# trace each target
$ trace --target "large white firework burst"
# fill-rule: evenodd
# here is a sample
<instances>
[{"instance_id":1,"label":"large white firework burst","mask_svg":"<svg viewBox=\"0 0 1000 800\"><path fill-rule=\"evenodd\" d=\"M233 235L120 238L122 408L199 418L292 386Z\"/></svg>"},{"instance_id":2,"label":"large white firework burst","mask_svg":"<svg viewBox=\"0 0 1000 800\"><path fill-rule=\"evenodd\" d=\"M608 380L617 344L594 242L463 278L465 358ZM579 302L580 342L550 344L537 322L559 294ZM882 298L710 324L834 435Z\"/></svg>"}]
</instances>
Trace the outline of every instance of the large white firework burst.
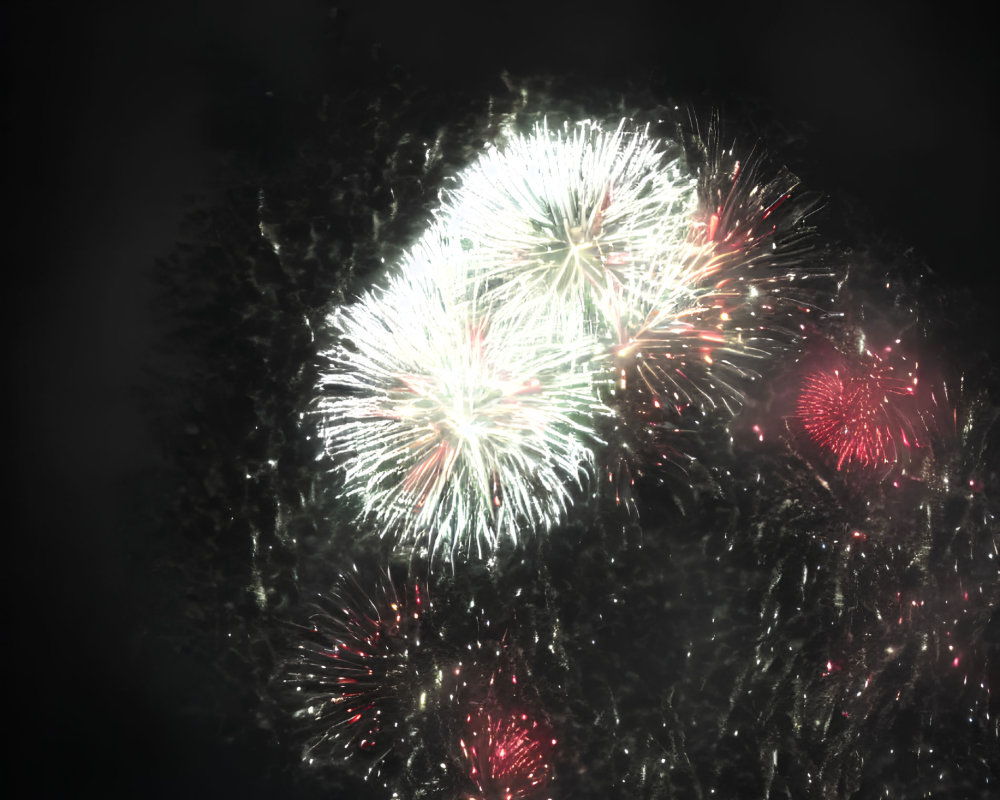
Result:
<instances>
[{"instance_id":1,"label":"large white firework burst","mask_svg":"<svg viewBox=\"0 0 1000 800\"><path fill-rule=\"evenodd\" d=\"M357 303L340 309L330 321L340 333L340 342L329 355L330 367L322 381L328 391L321 403L328 452L344 466L344 495L358 500L363 516L381 532L429 549L433 556L472 551L489 552L503 536L516 541L522 533L548 529L564 515L573 489L591 462L592 414L598 408L593 381L595 341L588 333L583 310L523 308L498 314L492 300L482 297L481 270L473 259L434 230L410 250L385 289L370 290Z\"/></svg>"},{"instance_id":2,"label":"large white firework burst","mask_svg":"<svg viewBox=\"0 0 1000 800\"><path fill-rule=\"evenodd\" d=\"M649 136L645 128L636 128L624 120L610 131L594 121L582 121L551 130L544 119L527 134L514 134L490 149L458 176L456 187L446 193L439 215L446 225L469 243L483 257L492 286L521 303L555 299L578 304L588 302L604 318L610 296L631 270L662 260L685 241L696 199L695 180L682 169L676 146Z\"/></svg>"}]
</instances>

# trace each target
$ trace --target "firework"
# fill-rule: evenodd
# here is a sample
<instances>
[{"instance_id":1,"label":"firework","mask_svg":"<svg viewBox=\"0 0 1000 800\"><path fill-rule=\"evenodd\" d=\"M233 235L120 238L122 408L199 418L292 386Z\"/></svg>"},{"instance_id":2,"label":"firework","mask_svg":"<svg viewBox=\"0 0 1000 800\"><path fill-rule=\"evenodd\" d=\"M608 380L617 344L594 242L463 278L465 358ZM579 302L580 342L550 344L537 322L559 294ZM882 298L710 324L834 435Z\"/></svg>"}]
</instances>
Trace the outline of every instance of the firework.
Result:
<instances>
[{"instance_id":1,"label":"firework","mask_svg":"<svg viewBox=\"0 0 1000 800\"><path fill-rule=\"evenodd\" d=\"M676 467L683 483L693 456L687 451L694 441L690 436L707 412L730 418L741 409L747 386L759 377L758 366L797 340L796 330L813 309L799 285L822 271L806 256L812 252L812 231L804 222L817 203L809 195L796 196L797 180L785 170L769 171L761 155L752 152L743 164L720 147L713 132L703 154L697 211L692 215L686 241L640 269L630 270L609 294L609 349L614 377L612 404L629 424L629 445L607 451L601 467L607 486L613 488L616 501L632 507L631 486L646 462Z\"/></svg>"},{"instance_id":2,"label":"firework","mask_svg":"<svg viewBox=\"0 0 1000 800\"><path fill-rule=\"evenodd\" d=\"M556 741L546 726L526 713L512 713L496 708L480 708L467 716L465 737L459 743L467 764L468 776L477 789L476 793L468 796L468 800L491 800L496 797L505 800L528 800L540 796L535 792L550 779L552 770L549 760Z\"/></svg>"},{"instance_id":3,"label":"firework","mask_svg":"<svg viewBox=\"0 0 1000 800\"><path fill-rule=\"evenodd\" d=\"M564 515L574 486L591 463L591 415L599 408L594 389L594 344L581 310L552 307L497 310L495 298L483 297L480 264L433 233L414 246L384 290L371 291L357 303L340 311L332 321L342 339L330 355L331 368L323 380L330 393L321 401L328 451L342 465L345 476L344 495L359 500L362 517L374 522L381 533L428 547L431 555L490 551L503 537L516 541L520 533L548 529Z\"/></svg>"},{"instance_id":4,"label":"firework","mask_svg":"<svg viewBox=\"0 0 1000 800\"><path fill-rule=\"evenodd\" d=\"M803 222L816 205L811 197L796 198L797 179L782 169L768 179L762 157L752 152L745 163L733 160L733 152L721 150L712 134L710 162L702 171L699 209L691 217L685 241L640 268L627 272L610 297L613 345L619 388L624 390L630 380L638 381L654 406L721 408L733 414L741 404L743 386L758 375L751 365L774 350L780 341L793 337L794 316L811 313L809 303L791 294L791 285L818 271L804 260L811 248L811 232Z\"/></svg>"},{"instance_id":5,"label":"firework","mask_svg":"<svg viewBox=\"0 0 1000 800\"><path fill-rule=\"evenodd\" d=\"M305 740L303 759L310 763L340 762L361 756L375 768L402 736L402 725L409 710L413 708L425 677L418 656L422 648L421 632L428 606L418 583L401 592L387 575L372 590L363 590L354 574L342 577L333 592L317 596L310 622L294 655L283 671L283 682L292 692L294 707L293 716Z\"/></svg>"},{"instance_id":6,"label":"firework","mask_svg":"<svg viewBox=\"0 0 1000 800\"><path fill-rule=\"evenodd\" d=\"M881 355L865 348L856 359L840 358L835 365L814 371L805 377L797 403L796 414L804 430L812 440L836 459L837 470L847 467L874 468L897 464L908 449L923 446L926 432L914 401L918 385L917 366L900 357L889 361L893 349L887 346Z\"/></svg>"},{"instance_id":7,"label":"firework","mask_svg":"<svg viewBox=\"0 0 1000 800\"><path fill-rule=\"evenodd\" d=\"M302 760L310 766L341 768L362 773L366 779L379 778L388 787L401 762L427 757L441 733L441 719L460 719L471 695L481 697L498 674L497 662L504 653L504 638L479 638L492 627L478 610L469 610L461 622L443 620L430 598L428 585L380 573L373 581L355 567L349 574L341 574L331 590L315 594L309 605L309 624L295 627L298 641L278 669L281 703L288 708L292 722L291 736L302 742Z\"/></svg>"},{"instance_id":8,"label":"firework","mask_svg":"<svg viewBox=\"0 0 1000 800\"><path fill-rule=\"evenodd\" d=\"M622 120L612 132L589 120L552 130L544 120L526 135L512 135L498 147L491 148L462 173L439 213L442 221L481 253L490 279L500 286L504 296L531 303L555 299L578 304L588 302L603 316L614 289L633 268L647 266L684 242L695 200L695 182L681 168L676 145L652 138Z\"/></svg>"},{"instance_id":9,"label":"firework","mask_svg":"<svg viewBox=\"0 0 1000 800\"><path fill-rule=\"evenodd\" d=\"M767 354L761 332L730 327L744 289L729 289L725 284L706 286L709 277L719 269L721 260L709 246L690 245L682 258L672 263L655 264L618 289L613 299L614 342L612 351L617 390L625 393L631 383L656 409L666 405L679 410L691 406L704 410L723 408L732 414L742 401L741 382L755 378L757 373L741 364L739 360L758 359Z\"/></svg>"}]
</instances>

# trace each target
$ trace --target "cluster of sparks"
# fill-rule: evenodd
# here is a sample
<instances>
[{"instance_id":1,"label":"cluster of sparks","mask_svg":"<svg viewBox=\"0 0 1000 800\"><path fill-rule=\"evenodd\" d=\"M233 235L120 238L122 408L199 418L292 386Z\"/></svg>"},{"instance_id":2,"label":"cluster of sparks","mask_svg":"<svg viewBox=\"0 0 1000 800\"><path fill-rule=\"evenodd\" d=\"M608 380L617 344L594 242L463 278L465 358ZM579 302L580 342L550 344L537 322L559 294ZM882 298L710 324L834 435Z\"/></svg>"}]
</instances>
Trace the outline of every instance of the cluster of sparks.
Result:
<instances>
[{"instance_id":1,"label":"cluster of sparks","mask_svg":"<svg viewBox=\"0 0 1000 800\"><path fill-rule=\"evenodd\" d=\"M891 348L887 348L884 357L866 349L851 363L843 358L834 366L814 371L805 377L797 403L797 414L805 431L812 440L836 460L837 469L855 467L871 469L898 464L906 450L922 445L919 421L913 403L918 384L915 366L901 375L890 360Z\"/></svg>"},{"instance_id":2,"label":"cluster of sparks","mask_svg":"<svg viewBox=\"0 0 1000 800\"><path fill-rule=\"evenodd\" d=\"M343 577L332 593L321 595L298 649L285 670L284 681L294 694L295 718L307 736L302 755L306 762L340 761L362 754L375 766L392 748L405 713L405 698L419 695L420 674L415 657L421 646L421 628L426 609L419 583L400 593L387 575L373 591L361 588L355 576Z\"/></svg>"},{"instance_id":3,"label":"cluster of sparks","mask_svg":"<svg viewBox=\"0 0 1000 800\"><path fill-rule=\"evenodd\" d=\"M761 161L718 157L698 176L675 146L623 121L611 130L589 121L552 128L545 122L492 146L445 190L435 223L377 287L330 316L338 341L329 354L320 403L326 451L344 475L343 495L357 504L361 520L432 559L490 555L499 544L557 526L591 476L613 485L616 502L627 503L636 470L631 443L601 440L597 419L640 429L658 465L690 411L735 414L757 367L796 326L790 317L812 311L786 289L809 270L799 267L810 242L802 224L808 207L793 208L794 176L760 177ZM424 601L417 585L401 596L388 579L373 595L353 596L346 581L317 612L286 678L300 697L297 715L310 733L305 758L367 754L379 762L391 748L410 709L423 708L426 677L418 663ZM841 470L892 467L929 438L917 405L917 367L892 350L862 349L850 356L840 354L803 378L794 413L805 435ZM468 712L459 742L470 800L532 800L551 779L554 737L546 722L491 699Z\"/></svg>"},{"instance_id":4,"label":"cluster of sparks","mask_svg":"<svg viewBox=\"0 0 1000 800\"><path fill-rule=\"evenodd\" d=\"M582 315L525 309L500 315L478 295L478 285L467 276L476 263L440 238L430 236L413 249L400 273L383 292L372 292L340 314L336 324L352 349L343 348L334 356L337 368L327 382L344 390L324 401L330 451L345 458L346 495L358 497L365 516L403 540L427 542L432 556L491 550L501 536L516 540L521 530L547 529L561 518L570 499L569 486L578 483L591 458L589 421L597 405L594 388L595 367Z\"/></svg>"},{"instance_id":5,"label":"cluster of sparks","mask_svg":"<svg viewBox=\"0 0 1000 800\"><path fill-rule=\"evenodd\" d=\"M402 260L384 287L335 312L331 322L341 338L329 356L321 407L328 450L346 474L344 495L358 499L362 516L381 532L438 557L491 553L499 541L549 529L561 521L584 477L632 467L622 449L610 458L620 465L610 470L594 453L607 444L594 434L597 418L618 419L644 430L675 430L684 409L736 411L742 398L741 385L757 375L746 363L768 354L767 295L761 275L775 282L774 270L750 272L777 228L775 210L787 200L795 182L783 178L764 183L734 161L698 179L680 156L680 148L624 121L609 131L590 121L550 128L545 121L488 149L445 191L435 224Z\"/></svg>"},{"instance_id":6,"label":"cluster of sparks","mask_svg":"<svg viewBox=\"0 0 1000 800\"><path fill-rule=\"evenodd\" d=\"M317 595L309 622L300 632L300 643L281 669L281 680L290 699L297 728L303 739L302 759L310 765L362 765L366 778L380 775L389 755L406 758L428 724L438 728L441 715L452 715L460 730L452 743L462 756L455 766L475 788L474 800L532 800L552 776L551 757L556 741L548 724L528 712L518 693L516 673L504 673L505 637L461 647L448 645L448 636L434 621L426 586L411 581L395 581L387 573L368 585L356 566L351 574L341 575L333 590Z\"/></svg>"},{"instance_id":7,"label":"cluster of sparks","mask_svg":"<svg viewBox=\"0 0 1000 800\"><path fill-rule=\"evenodd\" d=\"M466 716L466 735L459 743L466 762L468 777L479 791L463 800L527 800L537 796L536 791L550 780L552 770L550 760L552 749L557 743L546 726L526 713L513 713L499 709L480 708Z\"/></svg>"}]
</instances>

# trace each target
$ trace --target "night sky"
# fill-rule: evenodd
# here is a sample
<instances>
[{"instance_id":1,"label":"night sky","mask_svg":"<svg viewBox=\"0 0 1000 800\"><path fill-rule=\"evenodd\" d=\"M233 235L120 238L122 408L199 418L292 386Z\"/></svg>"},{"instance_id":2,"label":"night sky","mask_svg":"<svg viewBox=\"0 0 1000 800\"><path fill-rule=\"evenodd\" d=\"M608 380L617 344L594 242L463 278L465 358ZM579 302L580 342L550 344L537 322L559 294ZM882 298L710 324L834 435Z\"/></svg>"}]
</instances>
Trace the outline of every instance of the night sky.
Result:
<instances>
[{"instance_id":1,"label":"night sky","mask_svg":"<svg viewBox=\"0 0 1000 800\"><path fill-rule=\"evenodd\" d=\"M201 677L164 663L152 665L136 631L149 627L148 610L132 597L155 553L171 436L149 419L137 392L160 334L150 312L158 261L171 254L187 211L218 202L245 164L276 172L293 162L324 94L335 100L382 90L393 81L457 103L477 103L502 89L501 74L557 76L580 97L589 90L640 92L689 104L702 115L718 107L724 117L762 135L809 188L827 194L835 234L926 265L929 282L961 298L967 289L969 340L998 354L988 297L999 289L993 241L997 216L995 111L997 62L993 29L970 11L951 5L946 13L908 4L747 3L738 5L619 2L598 4L325 2L321 0L183 0L169 4L109 3L5 9L2 14L5 101L8 311L14 318L9 344L14 524L7 526L8 661L11 700L25 715L7 726L19 743L10 760L37 788L90 788L107 796L274 797L249 763L177 711L185 684Z\"/></svg>"}]
</instances>

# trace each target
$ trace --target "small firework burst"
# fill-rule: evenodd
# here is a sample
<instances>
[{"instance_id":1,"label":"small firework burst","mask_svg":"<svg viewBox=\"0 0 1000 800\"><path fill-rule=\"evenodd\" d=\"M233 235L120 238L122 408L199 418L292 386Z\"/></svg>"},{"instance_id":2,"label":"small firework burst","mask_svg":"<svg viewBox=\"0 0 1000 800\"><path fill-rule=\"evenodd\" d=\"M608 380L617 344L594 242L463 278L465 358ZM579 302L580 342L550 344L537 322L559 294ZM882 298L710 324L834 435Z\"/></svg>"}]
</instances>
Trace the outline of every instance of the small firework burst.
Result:
<instances>
[{"instance_id":1,"label":"small firework burst","mask_svg":"<svg viewBox=\"0 0 1000 800\"><path fill-rule=\"evenodd\" d=\"M917 365L893 354L890 346L881 355L865 348L856 359L841 358L833 365L813 371L805 377L797 402L796 415L808 436L823 449L835 457L838 470L852 466L871 469L897 464L909 449L923 446L926 430L914 401L918 385Z\"/></svg>"},{"instance_id":2,"label":"small firework burst","mask_svg":"<svg viewBox=\"0 0 1000 800\"><path fill-rule=\"evenodd\" d=\"M356 574L342 576L335 590L316 597L310 620L296 651L282 671L282 683L290 690L294 706L293 717L304 739L303 760L309 763L337 763L360 757L374 769L402 736L402 725L425 679L418 656L422 646L421 632L430 606L417 583L400 591L387 574L369 591L362 588Z\"/></svg>"},{"instance_id":3,"label":"small firework burst","mask_svg":"<svg viewBox=\"0 0 1000 800\"><path fill-rule=\"evenodd\" d=\"M524 712L513 712L492 706L478 709L467 715L465 733L459 744L467 766L467 775L478 791L465 796L470 800L529 800L540 797L538 791L552 778L551 753L557 743L548 726Z\"/></svg>"},{"instance_id":4,"label":"small firework burst","mask_svg":"<svg viewBox=\"0 0 1000 800\"><path fill-rule=\"evenodd\" d=\"M336 767L399 786L398 769L401 763L427 757L441 742L442 719L461 720L472 696L480 697L493 686L505 647L503 633L494 638L481 638L491 631L490 621L478 609L466 611L461 622L443 620L430 598L427 584L379 572L373 581L355 566L351 573L341 574L331 590L315 594L309 605L309 623L296 627L296 641L277 671L280 703L290 711L291 737L302 742L302 761L313 767Z\"/></svg>"},{"instance_id":5,"label":"small firework burst","mask_svg":"<svg viewBox=\"0 0 1000 800\"><path fill-rule=\"evenodd\" d=\"M563 517L572 489L591 462L591 416L600 405L595 399L593 353L596 345L587 330L582 310L523 308L496 314L492 299L482 299L475 262L433 234L413 248L385 290L369 292L356 304L340 310L333 320L342 341L329 356L333 368L323 377L326 388L336 391L321 400L328 451L344 465L346 496L359 498L363 516L375 522L380 532L427 548L432 555L490 551L501 538L549 528Z\"/></svg>"},{"instance_id":6,"label":"small firework burst","mask_svg":"<svg viewBox=\"0 0 1000 800\"><path fill-rule=\"evenodd\" d=\"M457 188L448 194L439 216L487 260L488 277L500 286L504 296L515 296L522 302L557 300L573 303L591 302L600 315L606 313L609 294L632 268L647 266L684 242L695 200L695 181L681 169L677 146L648 136L645 129L634 129L623 119L612 132L589 120L552 130L544 120L526 135L515 135L488 151L460 175Z\"/></svg>"}]
</instances>

